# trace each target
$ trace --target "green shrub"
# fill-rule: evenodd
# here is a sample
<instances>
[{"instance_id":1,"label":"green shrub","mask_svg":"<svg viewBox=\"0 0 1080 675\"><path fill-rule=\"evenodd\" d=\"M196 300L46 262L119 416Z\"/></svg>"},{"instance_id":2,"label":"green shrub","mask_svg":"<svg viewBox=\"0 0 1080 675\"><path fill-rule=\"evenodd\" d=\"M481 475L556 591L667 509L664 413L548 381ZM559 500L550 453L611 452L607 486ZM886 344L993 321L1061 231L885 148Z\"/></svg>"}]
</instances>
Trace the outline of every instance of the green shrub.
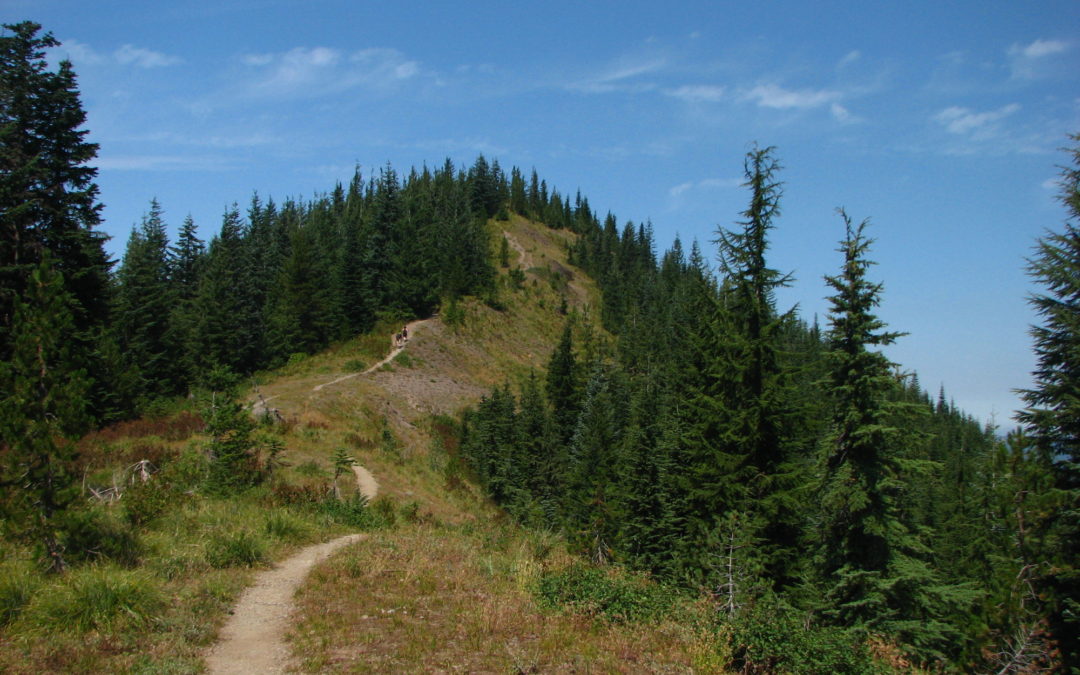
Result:
<instances>
[{"instance_id":1,"label":"green shrub","mask_svg":"<svg viewBox=\"0 0 1080 675\"><path fill-rule=\"evenodd\" d=\"M538 581L536 592L540 606L552 609L561 609L593 616L616 622L645 622L657 620L670 612L675 600L675 592L644 577L627 572L617 567L603 568L585 564L576 564L563 570L545 573Z\"/></svg>"},{"instance_id":2,"label":"green shrub","mask_svg":"<svg viewBox=\"0 0 1080 675\"><path fill-rule=\"evenodd\" d=\"M362 359L350 359L344 363L344 370L351 373L362 372L366 370L367 364Z\"/></svg>"},{"instance_id":3,"label":"green shrub","mask_svg":"<svg viewBox=\"0 0 1080 675\"><path fill-rule=\"evenodd\" d=\"M268 563L267 547L266 542L260 537L246 530L236 532L216 533L210 537L205 548L205 559L212 568L244 567L252 567Z\"/></svg>"},{"instance_id":4,"label":"green shrub","mask_svg":"<svg viewBox=\"0 0 1080 675\"><path fill-rule=\"evenodd\" d=\"M285 541L302 541L307 538L309 530L304 522L288 513L281 511L274 511L269 514L265 523L265 531L268 536Z\"/></svg>"},{"instance_id":5,"label":"green shrub","mask_svg":"<svg viewBox=\"0 0 1080 675\"><path fill-rule=\"evenodd\" d=\"M309 477L322 478L329 476L329 472L314 460L309 460L295 466L295 471L300 475Z\"/></svg>"},{"instance_id":6,"label":"green shrub","mask_svg":"<svg viewBox=\"0 0 1080 675\"><path fill-rule=\"evenodd\" d=\"M318 504L318 511L327 515L335 522L347 526L364 529L371 529L374 525L374 520L369 508L367 498L359 494L355 494L345 499L328 498Z\"/></svg>"},{"instance_id":7,"label":"green shrub","mask_svg":"<svg viewBox=\"0 0 1080 675\"><path fill-rule=\"evenodd\" d=\"M30 601L35 591L42 583L41 577L29 562L21 562L11 561L0 565L0 628L16 618Z\"/></svg>"},{"instance_id":8,"label":"green shrub","mask_svg":"<svg viewBox=\"0 0 1080 675\"><path fill-rule=\"evenodd\" d=\"M143 547L137 534L130 524L121 521L112 514L96 508L77 510L71 510L64 514L62 540L67 562L76 564L94 561L111 561L126 567L133 567L138 564L143 554Z\"/></svg>"},{"instance_id":9,"label":"green shrub","mask_svg":"<svg viewBox=\"0 0 1080 675\"><path fill-rule=\"evenodd\" d=\"M786 673L811 675L819 673L829 673L839 675L867 675L883 672L874 662L866 645L853 633L838 627L808 625L801 612L771 603L761 603L729 624L730 651L733 659L730 667L744 673Z\"/></svg>"},{"instance_id":10,"label":"green shrub","mask_svg":"<svg viewBox=\"0 0 1080 675\"><path fill-rule=\"evenodd\" d=\"M170 505L174 504L178 496L160 473L147 481L137 481L126 489L123 493L121 501L127 521L133 525L138 526L145 525L160 516Z\"/></svg>"},{"instance_id":11,"label":"green shrub","mask_svg":"<svg viewBox=\"0 0 1080 675\"><path fill-rule=\"evenodd\" d=\"M25 611L26 619L29 624L42 629L54 630L58 627L79 632L145 625L164 607L164 596L154 579L143 572L125 570L110 566L91 566L71 572L47 592L37 594Z\"/></svg>"}]
</instances>

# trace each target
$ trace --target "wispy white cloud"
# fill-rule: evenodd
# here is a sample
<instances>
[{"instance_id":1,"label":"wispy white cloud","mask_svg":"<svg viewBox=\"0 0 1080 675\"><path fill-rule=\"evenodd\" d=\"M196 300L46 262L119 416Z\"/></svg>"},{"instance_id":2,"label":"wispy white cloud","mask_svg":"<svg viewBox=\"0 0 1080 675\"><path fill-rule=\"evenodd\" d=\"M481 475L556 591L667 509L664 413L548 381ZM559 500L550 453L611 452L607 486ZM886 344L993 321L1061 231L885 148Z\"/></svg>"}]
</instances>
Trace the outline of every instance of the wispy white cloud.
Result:
<instances>
[{"instance_id":1,"label":"wispy white cloud","mask_svg":"<svg viewBox=\"0 0 1080 675\"><path fill-rule=\"evenodd\" d=\"M298 47L278 54L249 54L241 57L241 63L255 72L248 85L248 93L260 96L273 96L317 95L343 91L359 87L386 88L420 75L420 65L395 49L371 48L348 53L328 47Z\"/></svg>"},{"instance_id":2,"label":"wispy white cloud","mask_svg":"<svg viewBox=\"0 0 1080 675\"><path fill-rule=\"evenodd\" d=\"M175 65L183 62L181 58L156 51L139 47L129 44L125 44L113 52L114 59L122 65L133 65L137 67L148 69Z\"/></svg>"},{"instance_id":3,"label":"wispy white cloud","mask_svg":"<svg viewBox=\"0 0 1080 675\"><path fill-rule=\"evenodd\" d=\"M738 187L742 185L742 179L734 178L706 178L695 181L688 181L669 188L668 193L670 197L677 198L690 191L705 190L725 189Z\"/></svg>"},{"instance_id":4,"label":"wispy white cloud","mask_svg":"<svg viewBox=\"0 0 1080 675\"><path fill-rule=\"evenodd\" d=\"M842 97L839 92L825 89L815 90L810 89L796 90L786 89L774 84L757 85L743 94L741 99L755 102L758 106L776 109L806 109L820 107L837 101Z\"/></svg>"},{"instance_id":5,"label":"wispy white cloud","mask_svg":"<svg viewBox=\"0 0 1080 675\"><path fill-rule=\"evenodd\" d=\"M687 102L718 102L724 99L725 89L723 86L710 85L685 85L673 89L669 89L664 92L668 96L680 99Z\"/></svg>"},{"instance_id":6,"label":"wispy white cloud","mask_svg":"<svg viewBox=\"0 0 1080 675\"><path fill-rule=\"evenodd\" d=\"M1020 110L1021 105L1012 103L995 110L981 112L977 112L965 107L955 106L947 107L936 114L933 119L944 127L948 132L959 135L966 135L976 138L983 138L995 133L1000 122Z\"/></svg>"},{"instance_id":7,"label":"wispy white cloud","mask_svg":"<svg viewBox=\"0 0 1080 675\"><path fill-rule=\"evenodd\" d=\"M1033 79L1039 77L1043 72L1050 57L1070 51L1072 45L1068 42L1057 40L1051 40L1037 39L1028 45L1014 44L1009 48L1007 54L1009 58L1012 77L1018 79Z\"/></svg>"},{"instance_id":8,"label":"wispy white cloud","mask_svg":"<svg viewBox=\"0 0 1080 675\"><path fill-rule=\"evenodd\" d=\"M1069 44L1063 41L1057 40L1047 40L1037 39L1029 45L1023 46L1014 44L1009 50L1010 54L1013 54L1033 59L1047 56L1062 53L1068 50Z\"/></svg>"},{"instance_id":9,"label":"wispy white cloud","mask_svg":"<svg viewBox=\"0 0 1080 675\"><path fill-rule=\"evenodd\" d=\"M861 58L861 52L858 50L851 50L838 61L837 68L841 69L857 61Z\"/></svg>"},{"instance_id":10,"label":"wispy white cloud","mask_svg":"<svg viewBox=\"0 0 1080 675\"><path fill-rule=\"evenodd\" d=\"M115 65L130 66L147 69L175 65L183 62L182 58L161 52L129 44L125 44L110 53L104 53L85 43L75 40L65 40L60 47L53 49L53 55L71 60L75 65L84 67L89 66Z\"/></svg>"},{"instance_id":11,"label":"wispy white cloud","mask_svg":"<svg viewBox=\"0 0 1080 675\"><path fill-rule=\"evenodd\" d=\"M613 65L605 70L566 85L568 89L585 93L596 94L619 92L639 93L656 89L655 83L636 81L642 76L657 73L667 67L667 60L663 58L650 58L646 59L626 59Z\"/></svg>"},{"instance_id":12,"label":"wispy white cloud","mask_svg":"<svg viewBox=\"0 0 1080 675\"><path fill-rule=\"evenodd\" d=\"M112 155L98 158L97 163L98 168L105 170L134 171L209 171L228 170L234 168L235 162L229 158L208 156L168 155Z\"/></svg>"}]
</instances>

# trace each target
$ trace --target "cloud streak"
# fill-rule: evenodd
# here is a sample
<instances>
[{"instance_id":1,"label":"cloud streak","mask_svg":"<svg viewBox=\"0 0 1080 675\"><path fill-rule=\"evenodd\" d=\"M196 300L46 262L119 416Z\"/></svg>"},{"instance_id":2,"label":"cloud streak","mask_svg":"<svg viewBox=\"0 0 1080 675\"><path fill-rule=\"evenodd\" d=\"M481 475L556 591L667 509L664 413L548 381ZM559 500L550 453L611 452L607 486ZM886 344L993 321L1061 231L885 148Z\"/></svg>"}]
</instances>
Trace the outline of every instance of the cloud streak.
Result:
<instances>
[{"instance_id":1,"label":"cloud streak","mask_svg":"<svg viewBox=\"0 0 1080 675\"><path fill-rule=\"evenodd\" d=\"M297 47L282 53L247 54L241 57L241 63L252 71L247 88L249 94L262 97L301 97L335 93L357 88L387 89L418 76L421 72L420 64L394 49L382 48L369 48L348 53L328 47Z\"/></svg>"},{"instance_id":2,"label":"cloud streak","mask_svg":"<svg viewBox=\"0 0 1080 675\"><path fill-rule=\"evenodd\" d=\"M936 114L933 119L944 127L949 133L970 136L974 138L984 138L995 133L1001 121L1019 111L1021 107L1018 103L1012 103L995 110L983 112L977 112L965 107L955 106L947 107Z\"/></svg>"},{"instance_id":3,"label":"cloud streak","mask_svg":"<svg viewBox=\"0 0 1080 675\"><path fill-rule=\"evenodd\" d=\"M62 43L60 47L54 49L53 53L57 56L68 59L78 66L87 67L111 65L130 66L143 69L149 69L172 66L184 63L180 57L126 43L110 53L103 53L84 43L74 40L67 40Z\"/></svg>"},{"instance_id":4,"label":"cloud streak","mask_svg":"<svg viewBox=\"0 0 1080 675\"><path fill-rule=\"evenodd\" d=\"M838 101L842 95L836 91L822 89L818 90L808 89L796 90L786 89L774 84L757 85L744 93L741 98L746 101L754 102L760 107L775 109L808 109L820 107Z\"/></svg>"},{"instance_id":5,"label":"cloud streak","mask_svg":"<svg viewBox=\"0 0 1080 675\"><path fill-rule=\"evenodd\" d=\"M1052 57L1069 51L1072 45L1066 41L1037 39L1031 43L1026 45L1014 44L1009 48L1007 54L1010 60L1011 75L1015 79L1035 79L1044 73L1047 63Z\"/></svg>"}]
</instances>

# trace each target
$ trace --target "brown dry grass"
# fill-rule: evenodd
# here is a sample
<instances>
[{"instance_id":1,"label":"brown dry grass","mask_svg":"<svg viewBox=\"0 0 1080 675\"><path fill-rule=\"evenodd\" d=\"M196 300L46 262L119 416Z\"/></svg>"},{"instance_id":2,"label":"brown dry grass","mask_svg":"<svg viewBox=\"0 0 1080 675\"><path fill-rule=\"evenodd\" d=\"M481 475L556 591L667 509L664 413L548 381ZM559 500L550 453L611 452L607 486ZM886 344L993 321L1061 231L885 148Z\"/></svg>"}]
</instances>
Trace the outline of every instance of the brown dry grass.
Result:
<instances>
[{"instance_id":1,"label":"brown dry grass","mask_svg":"<svg viewBox=\"0 0 1080 675\"><path fill-rule=\"evenodd\" d=\"M454 528L422 526L375 534L315 571L297 594L298 613L290 639L307 672L394 673L584 673L694 673L701 665L703 636L689 627L669 621L646 625L611 624L587 617L541 611L535 605L529 590L543 567L567 563L563 553L547 558L534 540L507 525L498 523Z\"/></svg>"}]
</instances>

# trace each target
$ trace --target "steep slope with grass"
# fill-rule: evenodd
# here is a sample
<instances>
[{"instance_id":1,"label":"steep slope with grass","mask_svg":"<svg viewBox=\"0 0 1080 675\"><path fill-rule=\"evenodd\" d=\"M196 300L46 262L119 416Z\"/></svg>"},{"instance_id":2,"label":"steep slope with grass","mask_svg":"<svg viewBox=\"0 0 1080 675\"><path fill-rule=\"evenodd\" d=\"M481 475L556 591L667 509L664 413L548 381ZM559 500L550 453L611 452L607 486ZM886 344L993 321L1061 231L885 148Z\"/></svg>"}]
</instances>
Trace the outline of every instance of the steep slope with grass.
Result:
<instances>
[{"instance_id":1,"label":"steep slope with grass","mask_svg":"<svg viewBox=\"0 0 1080 675\"><path fill-rule=\"evenodd\" d=\"M441 416L452 416L504 381L516 382L545 367L567 317L560 312L563 304L586 324L598 305L599 294L594 284L566 263L566 251L573 235L564 231L554 231L516 217L509 222L495 222L494 246L498 246L504 234L515 250L501 274L496 294L485 301L469 297L429 319L411 323L407 347L386 352L401 324L384 321L371 334L262 376L250 400L259 414L265 400L297 437L288 449L289 462L298 466L310 461L325 462L327 448L344 447L376 478L381 494L391 499L416 502L422 512L454 521L474 517L471 492L468 501L445 490L445 452L432 452L444 439L437 420ZM529 266L515 284L509 271L519 269L523 258Z\"/></svg>"}]
</instances>

